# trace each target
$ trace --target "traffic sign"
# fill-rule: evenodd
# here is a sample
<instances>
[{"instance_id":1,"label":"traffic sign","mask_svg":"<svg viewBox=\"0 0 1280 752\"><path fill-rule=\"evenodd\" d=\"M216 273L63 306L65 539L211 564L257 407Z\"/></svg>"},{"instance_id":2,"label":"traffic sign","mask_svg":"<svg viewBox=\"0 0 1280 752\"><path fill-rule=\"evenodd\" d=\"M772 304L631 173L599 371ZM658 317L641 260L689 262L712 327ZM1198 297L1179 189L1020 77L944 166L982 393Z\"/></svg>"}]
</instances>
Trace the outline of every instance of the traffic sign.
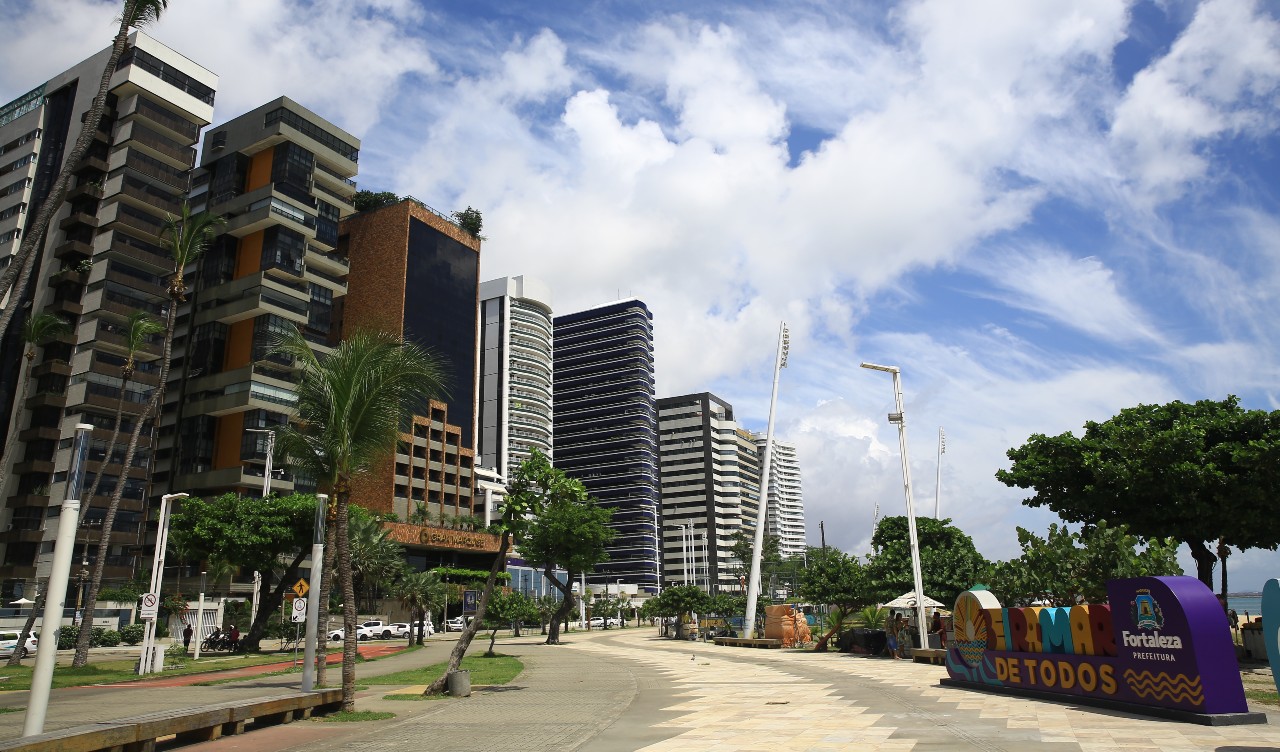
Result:
<instances>
[{"instance_id":1,"label":"traffic sign","mask_svg":"<svg viewBox=\"0 0 1280 752\"><path fill-rule=\"evenodd\" d=\"M305 623L307 618L307 601L303 598L299 597L292 602L291 621L295 623Z\"/></svg>"},{"instance_id":2,"label":"traffic sign","mask_svg":"<svg viewBox=\"0 0 1280 752\"><path fill-rule=\"evenodd\" d=\"M299 579L292 589L295 594L300 598L304 598L309 590L309 585L305 579Z\"/></svg>"},{"instance_id":3,"label":"traffic sign","mask_svg":"<svg viewBox=\"0 0 1280 752\"><path fill-rule=\"evenodd\" d=\"M141 602L140 618L144 620L154 620L158 617L159 603L159 595L156 593L146 593L142 595Z\"/></svg>"}]
</instances>

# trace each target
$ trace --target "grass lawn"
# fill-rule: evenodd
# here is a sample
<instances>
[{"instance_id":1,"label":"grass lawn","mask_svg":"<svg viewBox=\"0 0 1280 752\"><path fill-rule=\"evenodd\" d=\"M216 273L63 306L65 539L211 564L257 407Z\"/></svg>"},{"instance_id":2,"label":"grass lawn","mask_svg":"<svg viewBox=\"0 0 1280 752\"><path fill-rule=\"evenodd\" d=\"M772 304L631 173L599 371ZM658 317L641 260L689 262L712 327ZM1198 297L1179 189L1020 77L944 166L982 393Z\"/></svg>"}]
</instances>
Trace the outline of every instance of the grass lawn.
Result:
<instances>
[{"instance_id":1,"label":"grass lawn","mask_svg":"<svg viewBox=\"0 0 1280 752\"><path fill-rule=\"evenodd\" d=\"M1266 704L1273 705L1280 705L1280 694L1275 691L1260 690L1247 688L1245 692L1247 699Z\"/></svg>"},{"instance_id":2,"label":"grass lawn","mask_svg":"<svg viewBox=\"0 0 1280 752\"><path fill-rule=\"evenodd\" d=\"M341 711L314 719L323 722L354 722L383 720L394 718L396 714L389 712L365 711Z\"/></svg>"},{"instance_id":3,"label":"grass lawn","mask_svg":"<svg viewBox=\"0 0 1280 752\"><path fill-rule=\"evenodd\" d=\"M460 669L471 671L471 685L497 685L509 683L524 669L523 663L514 657L499 654L492 658L482 656L465 656L461 663ZM429 684L443 675L448 663L443 662L420 668L407 670L379 676L360 679L364 683L382 685L412 685Z\"/></svg>"},{"instance_id":4,"label":"grass lawn","mask_svg":"<svg viewBox=\"0 0 1280 752\"><path fill-rule=\"evenodd\" d=\"M68 665L58 665L54 670L52 687L56 688L125 682L160 676L160 674L149 674L141 677L135 673L136 657L127 659L95 662L81 668L74 668ZM190 660L181 668L164 671L162 675L167 677L241 668L290 660L292 654L278 654L254 654L242 656L220 656L203 658L199 661ZM0 690L25 690L30 688L33 664L12 668L0 667Z\"/></svg>"}]
</instances>

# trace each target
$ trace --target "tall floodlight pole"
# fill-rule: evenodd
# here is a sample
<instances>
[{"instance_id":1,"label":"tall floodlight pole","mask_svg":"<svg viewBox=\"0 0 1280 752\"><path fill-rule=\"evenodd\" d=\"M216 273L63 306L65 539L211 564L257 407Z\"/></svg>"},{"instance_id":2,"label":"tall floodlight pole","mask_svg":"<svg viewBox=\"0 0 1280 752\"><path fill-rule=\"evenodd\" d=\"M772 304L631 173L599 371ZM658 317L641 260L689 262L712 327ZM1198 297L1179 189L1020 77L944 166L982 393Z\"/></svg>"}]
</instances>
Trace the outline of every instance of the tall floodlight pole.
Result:
<instances>
[{"instance_id":1,"label":"tall floodlight pole","mask_svg":"<svg viewBox=\"0 0 1280 752\"><path fill-rule=\"evenodd\" d=\"M900 369L896 366L885 366L863 362L860 367L890 373L893 381L896 412L889 415L889 422L897 425L900 445L900 454L903 477L916 604L917 626L923 647L927 624L925 616L924 596L917 529L914 511L903 406L903 396L900 377Z\"/></svg>"},{"instance_id":2,"label":"tall floodlight pole","mask_svg":"<svg viewBox=\"0 0 1280 752\"><path fill-rule=\"evenodd\" d=\"M329 497L325 494L317 494L317 504L311 555L311 564L309 588L307 595L306 635L304 649L304 658L301 691L311 691L314 685L315 665L319 634L318 618L319 598L323 573L325 526Z\"/></svg>"},{"instance_id":3,"label":"tall floodlight pole","mask_svg":"<svg viewBox=\"0 0 1280 752\"><path fill-rule=\"evenodd\" d=\"M76 424L65 498L61 508L55 542L52 569L47 583L41 635L45 650L38 650L32 676L27 713L25 717L23 736L42 734L51 688L56 657L57 634L61 626L80 510L82 489L92 424ZM16 652L24 646L14 646Z\"/></svg>"},{"instance_id":4,"label":"tall floodlight pole","mask_svg":"<svg viewBox=\"0 0 1280 752\"><path fill-rule=\"evenodd\" d=\"M273 460L276 436L274 431L269 429L257 429L249 428L244 432L266 434L267 440L264 480L262 495L264 499L270 494L273 468ZM256 622L259 600L259 596L262 580L260 571L255 570L253 574L253 589L251 601L251 611L250 620L251 624Z\"/></svg>"},{"instance_id":5,"label":"tall floodlight pole","mask_svg":"<svg viewBox=\"0 0 1280 752\"><path fill-rule=\"evenodd\" d=\"M699 533L702 544L703 570L705 578L705 585L707 593L711 595L711 583L710 568L709 551L706 531Z\"/></svg>"},{"instance_id":6,"label":"tall floodlight pole","mask_svg":"<svg viewBox=\"0 0 1280 752\"><path fill-rule=\"evenodd\" d=\"M945 433L943 427L939 425L938 434L938 446L937 453L935 495L935 520L940 518L940 497L941 469L942 455L945 454L946 447L945 440Z\"/></svg>"},{"instance_id":7,"label":"tall floodlight pole","mask_svg":"<svg viewBox=\"0 0 1280 752\"><path fill-rule=\"evenodd\" d=\"M786 365L787 355L789 347L789 335L785 322L780 324L778 345L772 384L772 390L766 436L765 448L761 470L762 488L757 511L752 558L749 576L744 636L750 638L755 636L755 618L760 588L760 568L767 512L767 505L774 423L780 372Z\"/></svg>"}]
</instances>

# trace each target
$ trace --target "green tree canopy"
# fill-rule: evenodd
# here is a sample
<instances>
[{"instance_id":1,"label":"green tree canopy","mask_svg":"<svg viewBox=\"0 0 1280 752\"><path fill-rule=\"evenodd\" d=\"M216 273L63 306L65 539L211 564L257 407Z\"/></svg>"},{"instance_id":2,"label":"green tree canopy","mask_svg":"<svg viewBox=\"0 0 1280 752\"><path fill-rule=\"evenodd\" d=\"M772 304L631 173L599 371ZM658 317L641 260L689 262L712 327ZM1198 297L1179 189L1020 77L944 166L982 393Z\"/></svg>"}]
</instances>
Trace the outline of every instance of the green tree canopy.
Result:
<instances>
[{"instance_id":1,"label":"green tree canopy","mask_svg":"<svg viewBox=\"0 0 1280 752\"><path fill-rule=\"evenodd\" d=\"M546 644L559 644L560 625L573 607L572 583L583 573L592 571L595 565L608 559L605 546L613 540L614 532L608 525L613 512L602 507L588 495L581 481L566 476L535 449L533 455L520 466L518 473L532 482L541 496L537 511L520 540L519 549L524 559L533 565L542 567L547 582L559 590L563 598L560 609L551 621ZM568 576L564 582L554 576L556 566L565 569Z\"/></svg>"},{"instance_id":2,"label":"green tree canopy","mask_svg":"<svg viewBox=\"0 0 1280 752\"><path fill-rule=\"evenodd\" d=\"M818 641L815 650L821 652L826 650L828 641L842 626L847 616L860 607L872 600L867 571L855 557L833 548L811 550L809 566L804 570L799 583L799 596L805 601L813 604L833 606L837 616Z\"/></svg>"},{"instance_id":3,"label":"green tree canopy","mask_svg":"<svg viewBox=\"0 0 1280 752\"><path fill-rule=\"evenodd\" d=\"M649 599L646 603L645 616L677 617L677 639L683 639L684 635L683 615L687 614L707 611L710 604L710 597L697 585L680 585L663 589L657 597Z\"/></svg>"},{"instance_id":4,"label":"green tree canopy","mask_svg":"<svg viewBox=\"0 0 1280 752\"><path fill-rule=\"evenodd\" d=\"M1106 601L1106 581L1116 578L1183 574L1176 558L1178 543L1175 539L1151 539L1143 551L1138 538L1129 534L1124 526L1110 526L1104 520L1077 533L1051 523L1047 536L1042 538L1021 527L1016 529L1022 554L1019 558L993 564L985 582L1004 603L1011 605L1027 605L1035 601L1060 606Z\"/></svg>"},{"instance_id":5,"label":"green tree canopy","mask_svg":"<svg viewBox=\"0 0 1280 752\"><path fill-rule=\"evenodd\" d=\"M354 208L358 212L385 207L397 203L401 200L397 194L385 191L377 192L366 190L358 190L353 199Z\"/></svg>"},{"instance_id":6,"label":"green tree canopy","mask_svg":"<svg viewBox=\"0 0 1280 752\"><path fill-rule=\"evenodd\" d=\"M952 525L950 519L939 520L918 517L916 521L921 560L922 580L926 595L945 603L953 603L960 592L969 589L986 571L987 563L976 549L970 536ZM907 519L904 515L881 518L872 539L873 554L866 567L871 602L886 602L914 589Z\"/></svg>"},{"instance_id":7,"label":"green tree canopy","mask_svg":"<svg viewBox=\"0 0 1280 752\"><path fill-rule=\"evenodd\" d=\"M1068 432L1052 438L1038 433L1008 453L1012 468L995 473L1004 484L1036 491L1022 502L1028 506L1046 506L1068 522L1094 525L1103 520L1125 525L1142 540L1174 538L1187 544L1197 564L1197 577L1210 587L1216 558L1208 545L1220 541L1235 547L1275 549L1280 543L1280 518L1272 512L1280 487L1280 411L1243 410L1234 395L1220 401L1177 402L1128 408L1102 423L1089 421L1081 438Z\"/></svg>"}]
</instances>

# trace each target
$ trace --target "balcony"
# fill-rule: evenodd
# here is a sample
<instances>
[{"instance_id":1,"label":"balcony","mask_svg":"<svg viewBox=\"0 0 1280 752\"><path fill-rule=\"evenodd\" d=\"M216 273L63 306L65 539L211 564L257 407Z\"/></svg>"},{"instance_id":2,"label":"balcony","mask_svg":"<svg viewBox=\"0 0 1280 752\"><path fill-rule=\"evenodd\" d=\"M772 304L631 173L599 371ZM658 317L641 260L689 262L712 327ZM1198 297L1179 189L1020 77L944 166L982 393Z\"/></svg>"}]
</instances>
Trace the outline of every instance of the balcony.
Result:
<instances>
[{"instance_id":1,"label":"balcony","mask_svg":"<svg viewBox=\"0 0 1280 752\"><path fill-rule=\"evenodd\" d=\"M194 316L193 323L198 326L215 321L227 324L254 318L265 313L273 313L301 325L306 324L308 319L307 303L292 297L271 283L260 273L249 277L243 278L219 287L214 299L206 302Z\"/></svg>"},{"instance_id":2,"label":"balcony","mask_svg":"<svg viewBox=\"0 0 1280 752\"><path fill-rule=\"evenodd\" d=\"M321 268L333 274L345 275L349 272L350 261L347 257L334 253L325 251L315 245L308 245L305 259L308 269Z\"/></svg>"},{"instance_id":3,"label":"balcony","mask_svg":"<svg viewBox=\"0 0 1280 752\"><path fill-rule=\"evenodd\" d=\"M55 248L54 253L55 258L73 264L92 257L93 249L89 243L78 240L73 240L69 239Z\"/></svg>"},{"instance_id":4,"label":"balcony","mask_svg":"<svg viewBox=\"0 0 1280 752\"><path fill-rule=\"evenodd\" d=\"M225 232L238 238L242 238L265 229L275 224L282 224L311 239L315 239L316 227L316 218L275 195L252 202L243 212L232 216L229 212Z\"/></svg>"},{"instance_id":5,"label":"balcony","mask_svg":"<svg viewBox=\"0 0 1280 752\"><path fill-rule=\"evenodd\" d=\"M201 493L207 491L241 489L258 492L262 489L264 481L262 468L249 465L236 466L180 475L175 480L175 488L189 489ZM292 479L276 477L272 479L271 490L277 493L293 493L294 483Z\"/></svg>"},{"instance_id":6,"label":"balcony","mask_svg":"<svg viewBox=\"0 0 1280 752\"><path fill-rule=\"evenodd\" d=\"M79 226L86 226L92 228L98 227L99 223L98 219L95 215L81 211L77 211L60 221L58 227L65 232L73 229Z\"/></svg>"}]
</instances>

